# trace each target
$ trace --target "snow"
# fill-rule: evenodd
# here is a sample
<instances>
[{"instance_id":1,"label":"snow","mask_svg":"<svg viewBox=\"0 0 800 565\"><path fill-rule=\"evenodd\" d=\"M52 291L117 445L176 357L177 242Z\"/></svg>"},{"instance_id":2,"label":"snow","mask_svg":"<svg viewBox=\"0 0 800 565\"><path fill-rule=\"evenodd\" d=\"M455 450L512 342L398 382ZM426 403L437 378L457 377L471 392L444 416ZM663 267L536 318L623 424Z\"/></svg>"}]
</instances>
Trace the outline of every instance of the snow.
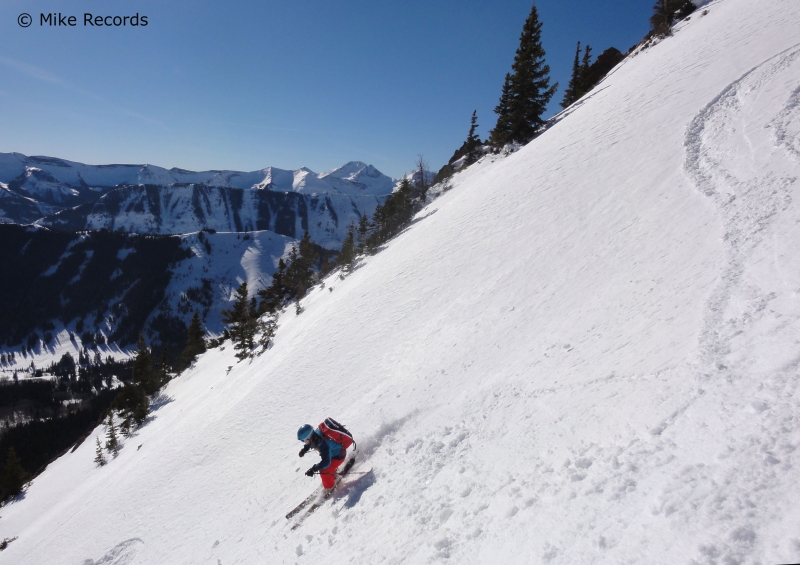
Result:
<instances>
[{"instance_id":1,"label":"snow","mask_svg":"<svg viewBox=\"0 0 800 565\"><path fill-rule=\"evenodd\" d=\"M69 353L77 362L80 351L84 348L79 335L72 331L72 339L70 339L70 331L64 328L62 324L57 323L55 329L51 331L53 338L51 342L45 345L41 342L29 352L20 347L11 347L5 346L0 349L0 353L7 354L14 353L15 358L13 362L0 363L0 380L11 380L16 372L19 381L35 378L31 369L32 362L36 369L44 369L60 360L64 354ZM113 344L92 345L88 350L93 355L98 352L103 360L110 357L118 361L128 359L135 351L135 347L129 347L122 349Z\"/></svg>"},{"instance_id":2,"label":"snow","mask_svg":"<svg viewBox=\"0 0 800 565\"><path fill-rule=\"evenodd\" d=\"M383 174L374 167L359 161L352 161L339 168L319 174L319 178L331 184L344 194L353 195L365 194L372 195L383 195L391 193L397 182Z\"/></svg>"},{"instance_id":3,"label":"snow","mask_svg":"<svg viewBox=\"0 0 800 565\"><path fill-rule=\"evenodd\" d=\"M0 538L14 538L2 556L14 564L159 563L789 563L800 561L800 416L800 333L800 208L800 163L792 147L800 132L798 112L800 5L794 0L726 0L709 4L709 15L686 22L673 36L627 60L544 134L508 157L488 156L452 177L453 188L422 210L413 225L342 280L335 274L303 300L304 313L284 312L272 349L251 362L237 363L230 345L201 356L194 367L168 385L149 421L104 468L94 467L94 434L36 478L23 497L1 509ZM293 532L283 516L317 485L302 473L315 459L297 459L296 428L332 415L350 428L374 471L348 479L338 495Z\"/></svg>"},{"instance_id":4,"label":"snow","mask_svg":"<svg viewBox=\"0 0 800 565\"><path fill-rule=\"evenodd\" d=\"M280 258L287 259L292 248L297 244L296 240L268 231L244 233L204 233L203 238L212 250L209 254L198 233L181 236L194 253L191 257L180 262L173 271L173 277L166 291L167 301L173 312L181 312L181 298L191 288L199 289L202 285L202 279L209 280L213 290L212 301L204 321L205 329L214 334L221 334L224 327L220 311L231 308L236 288L245 280L248 284L248 290L251 296L261 289L270 285ZM185 303L190 310L182 313L187 325L196 304Z\"/></svg>"},{"instance_id":5,"label":"snow","mask_svg":"<svg viewBox=\"0 0 800 565\"><path fill-rule=\"evenodd\" d=\"M6 183L10 180L18 177L25 172L25 164L27 157L18 153L4 153L0 152L0 179L3 179Z\"/></svg>"},{"instance_id":6,"label":"snow","mask_svg":"<svg viewBox=\"0 0 800 565\"><path fill-rule=\"evenodd\" d=\"M13 223L17 221L29 219L32 221L39 217L55 212L57 208L21 195L11 191L7 183L0 183L0 223ZM20 213L19 208L22 208L25 212Z\"/></svg>"},{"instance_id":7,"label":"snow","mask_svg":"<svg viewBox=\"0 0 800 565\"><path fill-rule=\"evenodd\" d=\"M0 222L35 222L64 229L109 229L134 233L191 233L203 228L212 228L218 231L252 231L270 221L274 230L278 215L285 222L287 212L295 215L297 238L308 228L316 243L332 249L340 247L351 222L358 222L362 214L370 214L392 191L395 181L370 165L359 162L351 162L338 169L319 175L306 168L290 171L270 167L253 172L217 171L192 172L174 168L169 170L149 165L87 165L49 157L28 157L15 153L0 154ZM293 200L289 198L279 204L284 210L271 212L271 218L262 215L271 200L262 190L302 194L305 198ZM23 192L17 195L7 187L12 180ZM23 193L48 203L22 198ZM146 189L144 185L157 185L159 190ZM243 190L243 194L235 193L230 188ZM238 210L239 200L245 205Z\"/></svg>"}]
</instances>

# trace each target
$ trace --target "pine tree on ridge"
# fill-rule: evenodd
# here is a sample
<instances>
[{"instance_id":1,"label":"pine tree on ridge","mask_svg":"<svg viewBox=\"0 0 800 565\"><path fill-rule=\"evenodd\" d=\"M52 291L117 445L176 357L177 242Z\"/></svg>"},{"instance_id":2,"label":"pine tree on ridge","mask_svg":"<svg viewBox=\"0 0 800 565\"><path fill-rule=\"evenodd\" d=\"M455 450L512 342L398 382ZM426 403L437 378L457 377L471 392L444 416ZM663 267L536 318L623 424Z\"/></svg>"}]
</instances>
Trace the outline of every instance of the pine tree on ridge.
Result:
<instances>
[{"instance_id":1,"label":"pine tree on ridge","mask_svg":"<svg viewBox=\"0 0 800 565\"><path fill-rule=\"evenodd\" d=\"M107 431L105 449L115 457L117 457L119 453L119 442L113 416L113 412L110 412L108 418Z\"/></svg>"},{"instance_id":2,"label":"pine tree on ridge","mask_svg":"<svg viewBox=\"0 0 800 565\"><path fill-rule=\"evenodd\" d=\"M337 260L337 265L341 267L344 272L351 272L354 267L356 256L355 233L355 226L352 222L349 227Z\"/></svg>"},{"instance_id":3,"label":"pine tree on ridge","mask_svg":"<svg viewBox=\"0 0 800 565\"><path fill-rule=\"evenodd\" d=\"M589 69L591 65L591 47L587 43L581 63L579 78L580 89L576 99L583 97L592 87L589 83Z\"/></svg>"},{"instance_id":4,"label":"pine tree on ridge","mask_svg":"<svg viewBox=\"0 0 800 565\"><path fill-rule=\"evenodd\" d=\"M550 100L555 93L558 83L550 85L549 80L550 67L545 63L545 53L541 41L541 32L542 24L539 20L536 4L534 4L524 25L520 38L520 45L516 52L511 74L507 75L500 102L494 111L498 114L497 124L491 135L493 144L498 147L511 142L526 143L535 136L538 130L544 123L542 117Z\"/></svg>"},{"instance_id":5,"label":"pine tree on ridge","mask_svg":"<svg viewBox=\"0 0 800 565\"><path fill-rule=\"evenodd\" d=\"M478 126L477 119L477 110L474 110L471 119L471 124L467 139L465 143L466 147L466 157L464 163L465 167L475 163L480 158L479 149L482 143L479 136L477 136L476 131Z\"/></svg>"},{"instance_id":6,"label":"pine tree on ridge","mask_svg":"<svg viewBox=\"0 0 800 565\"><path fill-rule=\"evenodd\" d=\"M579 89L580 79L580 62L581 44L578 40L572 70L572 74L560 106L565 109L578 100L577 93Z\"/></svg>"},{"instance_id":7,"label":"pine tree on ridge","mask_svg":"<svg viewBox=\"0 0 800 565\"><path fill-rule=\"evenodd\" d=\"M257 313L254 302L250 299L248 290L247 281L243 281L235 292L235 301L231 310L222 310L223 322L230 326L230 333L237 359L241 361L250 356L255 344L255 336L257 328Z\"/></svg>"},{"instance_id":8,"label":"pine tree on ridge","mask_svg":"<svg viewBox=\"0 0 800 565\"><path fill-rule=\"evenodd\" d=\"M94 462L99 466L104 466L107 462L107 461L103 453L102 447L100 443L99 436L96 436L96 456Z\"/></svg>"},{"instance_id":9,"label":"pine tree on ridge","mask_svg":"<svg viewBox=\"0 0 800 565\"><path fill-rule=\"evenodd\" d=\"M29 476L23 467L14 447L9 447L7 454L6 461L0 474L0 491L2 491L2 498L4 499L10 496L16 496L20 494Z\"/></svg>"}]
</instances>

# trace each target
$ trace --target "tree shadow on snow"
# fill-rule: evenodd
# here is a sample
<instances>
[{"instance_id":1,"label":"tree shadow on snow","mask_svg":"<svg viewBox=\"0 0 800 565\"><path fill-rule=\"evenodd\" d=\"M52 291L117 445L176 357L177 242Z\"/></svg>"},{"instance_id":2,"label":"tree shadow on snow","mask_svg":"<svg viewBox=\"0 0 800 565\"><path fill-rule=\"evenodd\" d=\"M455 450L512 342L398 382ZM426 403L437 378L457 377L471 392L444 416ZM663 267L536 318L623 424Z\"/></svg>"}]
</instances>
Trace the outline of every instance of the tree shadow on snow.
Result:
<instances>
[{"instance_id":1,"label":"tree shadow on snow","mask_svg":"<svg viewBox=\"0 0 800 565\"><path fill-rule=\"evenodd\" d=\"M145 420L139 428L140 428L148 424L156 418L156 412L166 405L174 401L173 397L167 395L162 392L158 392L155 396L151 397L149 403L149 412Z\"/></svg>"},{"instance_id":2,"label":"tree shadow on snow","mask_svg":"<svg viewBox=\"0 0 800 565\"><path fill-rule=\"evenodd\" d=\"M21 502L26 499L27 491L33 481L31 480L25 484L22 490L19 494L12 497L4 501L0 502L0 508L3 508L7 506L11 506Z\"/></svg>"}]
</instances>

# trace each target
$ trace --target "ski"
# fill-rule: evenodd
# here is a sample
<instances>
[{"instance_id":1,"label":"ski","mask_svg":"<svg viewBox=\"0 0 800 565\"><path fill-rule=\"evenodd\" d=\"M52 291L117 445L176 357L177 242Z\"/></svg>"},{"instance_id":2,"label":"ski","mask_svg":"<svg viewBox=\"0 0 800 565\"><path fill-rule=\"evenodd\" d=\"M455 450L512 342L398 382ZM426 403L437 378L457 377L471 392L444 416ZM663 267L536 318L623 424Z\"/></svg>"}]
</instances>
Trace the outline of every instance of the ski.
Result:
<instances>
[{"instance_id":1,"label":"ski","mask_svg":"<svg viewBox=\"0 0 800 565\"><path fill-rule=\"evenodd\" d=\"M323 505L325 501L329 499L335 490L341 480L351 469L355 462L355 455L347 461L337 474L335 485L331 490L323 495L320 487L293 510L288 513L286 518L290 519L295 516L305 508L308 507L307 512L300 517L293 525L291 529L294 530L300 526L305 519Z\"/></svg>"},{"instance_id":2,"label":"ski","mask_svg":"<svg viewBox=\"0 0 800 565\"><path fill-rule=\"evenodd\" d=\"M302 510L310 504L315 498L319 496L321 491L321 487L318 487L317 489L296 507L292 510L286 515L286 519L290 519L296 515Z\"/></svg>"}]
</instances>

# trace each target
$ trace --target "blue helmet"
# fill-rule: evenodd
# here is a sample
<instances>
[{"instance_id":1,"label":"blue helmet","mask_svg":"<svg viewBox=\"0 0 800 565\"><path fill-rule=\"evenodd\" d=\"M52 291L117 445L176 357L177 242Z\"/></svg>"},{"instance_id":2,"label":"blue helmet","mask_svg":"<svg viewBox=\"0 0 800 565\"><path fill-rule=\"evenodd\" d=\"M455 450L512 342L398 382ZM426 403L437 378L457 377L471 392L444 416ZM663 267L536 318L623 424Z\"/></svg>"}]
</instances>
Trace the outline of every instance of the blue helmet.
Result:
<instances>
[{"instance_id":1,"label":"blue helmet","mask_svg":"<svg viewBox=\"0 0 800 565\"><path fill-rule=\"evenodd\" d=\"M304 441L310 437L314 430L312 426L307 423L299 428L297 433L297 437L299 441Z\"/></svg>"}]
</instances>

